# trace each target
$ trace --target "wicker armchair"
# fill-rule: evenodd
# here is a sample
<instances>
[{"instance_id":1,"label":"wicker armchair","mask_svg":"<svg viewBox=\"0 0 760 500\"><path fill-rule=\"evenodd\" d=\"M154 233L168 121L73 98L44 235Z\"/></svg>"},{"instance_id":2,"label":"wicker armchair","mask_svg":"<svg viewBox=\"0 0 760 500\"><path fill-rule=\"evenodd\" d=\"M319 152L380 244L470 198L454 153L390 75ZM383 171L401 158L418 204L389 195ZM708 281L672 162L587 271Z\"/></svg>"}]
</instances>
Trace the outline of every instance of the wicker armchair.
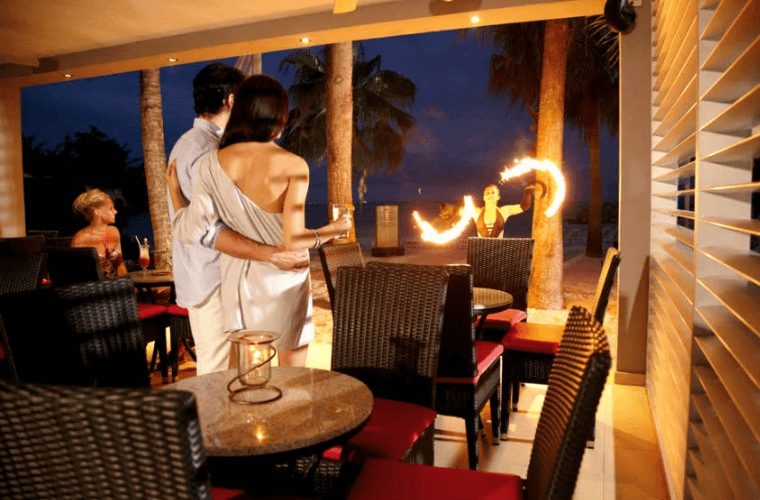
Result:
<instances>
[{"instance_id":1,"label":"wicker armchair","mask_svg":"<svg viewBox=\"0 0 760 500\"><path fill-rule=\"evenodd\" d=\"M145 389L113 389L52 386L27 384L17 385L0 381L0 455L3 465L0 469L0 489L5 500L17 500L35 498L63 498L81 500L96 498L121 499L188 499L201 500L247 498L240 492L211 488L194 396L190 392L174 391L152 391Z\"/></svg>"},{"instance_id":2,"label":"wicker armchair","mask_svg":"<svg viewBox=\"0 0 760 500\"><path fill-rule=\"evenodd\" d=\"M552 325L524 322L514 325L502 339L506 369L503 381L506 401L502 405L503 418L507 421L511 409L510 400L507 393L509 387L513 388L511 401L514 406L519 400L519 392L520 384L527 383L547 384L555 357L563 334L563 327L559 325ZM615 248L610 248L607 253L597 286L592 312L596 321L603 324L609 297L620 260L620 254ZM589 436L589 445L593 447L594 435L593 428ZM502 433L506 435L506 427L503 420Z\"/></svg>"},{"instance_id":3,"label":"wicker armchair","mask_svg":"<svg viewBox=\"0 0 760 500\"><path fill-rule=\"evenodd\" d=\"M51 289L7 293L0 295L0 340L5 351L2 378L14 381L69 385L92 385L96 382L84 365L77 340L69 330L61 304Z\"/></svg>"},{"instance_id":4,"label":"wicker armchair","mask_svg":"<svg viewBox=\"0 0 760 500\"><path fill-rule=\"evenodd\" d=\"M49 277L53 286L59 286L90 281L98 281L103 279L101 272L97 250L93 247L61 248L50 247L48 250L48 256L47 269Z\"/></svg>"},{"instance_id":5,"label":"wicker armchair","mask_svg":"<svg viewBox=\"0 0 760 500\"><path fill-rule=\"evenodd\" d=\"M125 277L110 280L87 282L58 287L53 289L63 308L69 328L77 338L85 365L92 372L99 386L130 387L149 387L148 367L145 356L145 343L132 282L130 278ZM158 335L157 344L163 342L163 351L165 352L165 335Z\"/></svg>"},{"instance_id":6,"label":"wicker armchair","mask_svg":"<svg viewBox=\"0 0 760 500\"><path fill-rule=\"evenodd\" d=\"M365 269L342 267L338 270L337 289L333 323L334 327L331 369L359 378L369 386L375 397L374 417L383 415L383 406L397 408L396 402L406 403L407 415L395 415L396 422L371 421L363 431L344 446L342 459L357 457L361 460L368 455L366 443L387 433L387 442L374 443L381 453L373 456L385 456L416 463L433 463L433 438L435 414L435 380L438 368L438 355L448 278L446 271L411 265L407 268L379 268ZM396 456L398 450L388 450L387 445L399 443L395 438L403 432L400 425L415 424L424 421L430 423L421 428L421 436L414 441L418 434L409 436L411 442ZM380 434L369 436L368 429L380 429Z\"/></svg>"},{"instance_id":7,"label":"wicker armchair","mask_svg":"<svg viewBox=\"0 0 760 500\"><path fill-rule=\"evenodd\" d=\"M0 256L0 294L14 292L29 290L33 290L39 287L41 283L43 270L45 266L46 254L40 253L35 254L28 254L5 256Z\"/></svg>"},{"instance_id":8,"label":"wicker armchair","mask_svg":"<svg viewBox=\"0 0 760 500\"><path fill-rule=\"evenodd\" d=\"M479 318L479 322L484 322L480 329L481 339L500 343L512 326L526 320L527 303L534 242L531 238L485 238L473 237L468 239L467 261L473 268L474 286L497 289L511 294L513 298L512 308L502 312L490 315L486 318ZM510 378L507 372L511 367L509 359L505 355L502 366L501 427L501 437L505 440L510 412L510 394L518 390L519 386L510 388L509 384Z\"/></svg>"},{"instance_id":9,"label":"wicker armchair","mask_svg":"<svg viewBox=\"0 0 760 500\"><path fill-rule=\"evenodd\" d=\"M436 383L436 411L440 414L464 418L467 438L469 463L470 469L477 470L479 466L479 445L478 432L482 425L480 415L486 403L490 401L492 427L495 443L499 444L500 424L500 398L501 356L503 349L500 343L476 340L473 313L472 271L470 265L452 265L448 266L423 266L427 268L443 270L449 274L449 279L440 346L438 372ZM374 262L369 262L366 268L406 268L414 265Z\"/></svg>"},{"instance_id":10,"label":"wicker armchair","mask_svg":"<svg viewBox=\"0 0 760 500\"><path fill-rule=\"evenodd\" d=\"M601 326L588 311L580 307L572 307L552 370L546 395L539 419L526 479L511 475L416 465L376 459L367 461L349 494L349 500L361 500L394 498L479 499L496 499L565 500L573 497L578 474L585 449L586 438L591 428L611 364L611 358L606 335Z\"/></svg>"},{"instance_id":11,"label":"wicker armchair","mask_svg":"<svg viewBox=\"0 0 760 500\"><path fill-rule=\"evenodd\" d=\"M35 236L1 238L0 239L0 255L15 255L38 254L43 252L45 237L40 235Z\"/></svg>"},{"instance_id":12,"label":"wicker armchair","mask_svg":"<svg viewBox=\"0 0 760 500\"><path fill-rule=\"evenodd\" d=\"M357 241L353 242L321 246L318 250L330 301L332 309L335 299L335 288L337 277L337 269L340 267L364 267L364 263L360 245Z\"/></svg>"},{"instance_id":13,"label":"wicker armchair","mask_svg":"<svg viewBox=\"0 0 760 500\"><path fill-rule=\"evenodd\" d=\"M58 237L59 231L57 230L37 230L27 229L27 236L43 236L45 239Z\"/></svg>"}]
</instances>

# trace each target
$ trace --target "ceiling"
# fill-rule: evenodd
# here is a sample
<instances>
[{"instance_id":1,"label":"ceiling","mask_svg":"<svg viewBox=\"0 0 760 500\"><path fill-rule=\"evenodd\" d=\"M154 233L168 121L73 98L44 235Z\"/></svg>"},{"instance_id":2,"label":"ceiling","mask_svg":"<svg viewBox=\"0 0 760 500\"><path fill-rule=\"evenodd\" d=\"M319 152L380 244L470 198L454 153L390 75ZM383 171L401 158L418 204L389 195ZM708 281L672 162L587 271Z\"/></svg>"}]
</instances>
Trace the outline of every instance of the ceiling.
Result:
<instances>
[{"instance_id":1,"label":"ceiling","mask_svg":"<svg viewBox=\"0 0 760 500\"><path fill-rule=\"evenodd\" d=\"M605 0L358 0L356 11L333 15L334 0L186 0L3 0L0 9L0 79L23 86L55 82L70 78L83 78L254 53L263 53L302 46L301 38L308 37L312 45L460 28L472 26L471 17L477 12L481 25L600 14Z\"/></svg>"}]
</instances>

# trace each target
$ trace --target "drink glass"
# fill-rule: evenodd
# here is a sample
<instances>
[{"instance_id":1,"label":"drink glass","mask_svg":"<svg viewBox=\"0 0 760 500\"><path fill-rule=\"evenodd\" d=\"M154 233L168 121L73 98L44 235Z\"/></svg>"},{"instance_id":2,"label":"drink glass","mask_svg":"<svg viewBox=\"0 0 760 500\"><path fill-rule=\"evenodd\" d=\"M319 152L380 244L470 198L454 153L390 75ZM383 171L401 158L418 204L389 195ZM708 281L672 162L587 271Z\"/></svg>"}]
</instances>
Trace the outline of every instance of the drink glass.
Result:
<instances>
[{"instance_id":1,"label":"drink glass","mask_svg":"<svg viewBox=\"0 0 760 500\"><path fill-rule=\"evenodd\" d=\"M336 203L331 204L331 208L332 222L338 219L344 215L350 215L349 206L346 204ZM349 237L351 231L349 231L337 237L340 239L345 239Z\"/></svg>"},{"instance_id":2,"label":"drink glass","mask_svg":"<svg viewBox=\"0 0 760 500\"><path fill-rule=\"evenodd\" d=\"M139 244L139 254L138 263L142 269L143 277L146 273L146 269L150 264L150 259L149 246L146 242L145 244Z\"/></svg>"}]
</instances>

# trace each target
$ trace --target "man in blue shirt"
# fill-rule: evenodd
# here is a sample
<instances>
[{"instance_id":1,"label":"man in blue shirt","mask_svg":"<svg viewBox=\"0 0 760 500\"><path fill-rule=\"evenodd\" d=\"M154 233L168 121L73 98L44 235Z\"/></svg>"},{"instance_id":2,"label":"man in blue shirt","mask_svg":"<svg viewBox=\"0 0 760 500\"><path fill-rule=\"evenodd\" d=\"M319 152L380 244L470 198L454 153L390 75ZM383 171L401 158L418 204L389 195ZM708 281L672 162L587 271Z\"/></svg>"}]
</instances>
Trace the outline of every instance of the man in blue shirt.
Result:
<instances>
[{"instance_id":1,"label":"man in blue shirt","mask_svg":"<svg viewBox=\"0 0 760 500\"><path fill-rule=\"evenodd\" d=\"M310 265L303 251L288 252L250 240L226 227L218 233L211 249L198 244L188 245L174 238L173 245L173 272L177 304L188 309L196 350L198 375L227 369L229 364L230 344L223 330L223 312L220 294L221 274L220 252L244 259L270 262L280 268L287 270L302 269ZM233 93L246 76L235 68L219 63L213 63L203 68L193 80L193 92L196 115L192 129L183 134L174 146L169 157L169 163L176 162L176 169L182 192L189 201L192 197L195 180L200 159L211 151L217 149L233 103ZM170 202L170 217L174 219L174 210Z\"/></svg>"}]
</instances>

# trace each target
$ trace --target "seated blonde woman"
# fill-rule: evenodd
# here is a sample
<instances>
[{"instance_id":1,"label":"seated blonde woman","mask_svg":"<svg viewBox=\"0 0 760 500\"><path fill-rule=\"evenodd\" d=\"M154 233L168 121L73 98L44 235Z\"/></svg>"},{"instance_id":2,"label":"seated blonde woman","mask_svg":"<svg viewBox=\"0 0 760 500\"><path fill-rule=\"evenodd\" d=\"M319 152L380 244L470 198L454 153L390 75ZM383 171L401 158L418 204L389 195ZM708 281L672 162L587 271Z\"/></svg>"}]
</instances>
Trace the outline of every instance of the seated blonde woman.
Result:
<instances>
[{"instance_id":1,"label":"seated blonde woman","mask_svg":"<svg viewBox=\"0 0 760 500\"><path fill-rule=\"evenodd\" d=\"M89 222L88 226L77 232L72 239L71 247L95 247L99 256L101 271L104 278L112 278L127 274L127 269L123 262L119 229L111 225L115 222L116 210L112 201L108 195L99 189L92 189L78 196L72 204L74 211L84 216Z\"/></svg>"}]
</instances>

